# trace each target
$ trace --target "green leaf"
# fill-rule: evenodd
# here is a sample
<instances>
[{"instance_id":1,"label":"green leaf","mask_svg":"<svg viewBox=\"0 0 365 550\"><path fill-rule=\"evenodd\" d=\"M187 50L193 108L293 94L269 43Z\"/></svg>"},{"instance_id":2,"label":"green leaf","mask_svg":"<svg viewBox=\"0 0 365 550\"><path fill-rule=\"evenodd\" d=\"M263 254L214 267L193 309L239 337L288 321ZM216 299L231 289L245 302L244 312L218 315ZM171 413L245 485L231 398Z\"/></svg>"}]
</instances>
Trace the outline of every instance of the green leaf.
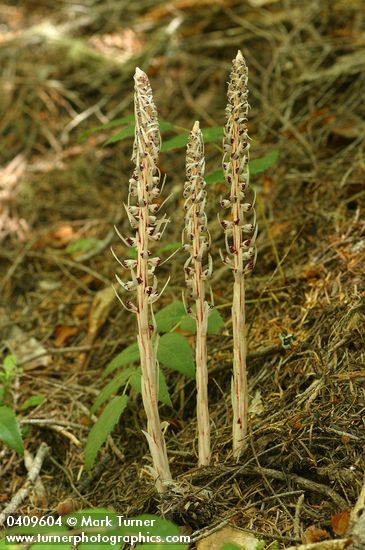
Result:
<instances>
[{"instance_id":1,"label":"green leaf","mask_svg":"<svg viewBox=\"0 0 365 550\"><path fill-rule=\"evenodd\" d=\"M224 182L224 176L223 171L222 169L218 169L211 173L207 176L205 178L206 183L209 184L213 184L220 183Z\"/></svg>"},{"instance_id":2,"label":"green leaf","mask_svg":"<svg viewBox=\"0 0 365 550\"><path fill-rule=\"evenodd\" d=\"M179 372L190 378L195 378L195 369L192 351L186 338L180 334L172 333L165 334L160 338L157 353L157 358L159 362L170 368Z\"/></svg>"},{"instance_id":3,"label":"green leaf","mask_svg":"<svg viewBox=\"0 0 365 550\"><path fill-rule=\"evenodd\" d=\"M162 152L166 152L171 150L178 149L186 147L189 134L186 133L175 136L162 144L161 150Z\"/></svg>"},{"instance_id":4,"label":"green leaf","mask_svg":"<svg viewBox=\"0 0 365 550\"><path fill-rule=\"evenodd\" d=\"M257 159L251 160L249 164L249 170L251 175L263 172L273 166L277 161L279 157L279 151L275 149L270 152L262 157Z\"/></svg>"},{"instance_id":5,"label":"green leaf","mask_svg":"<svg viewBox=\"0 0 365 550\"><path fill-rule=\"evenodd\" d=\"M100 239L92 238L86 238L84 239L80 239L70 244L66 247L65 252L68 254L75 254L79 252L86 252L91 250L94 249L99 246L102 242Z\"/></svg>"},{"instance_id":6,"label":"green leaf","mask_svg":"<svg viewBox=\"0 0 365 550\"><path fill-rule=\"evenodd\" d=\"M107 366L102 376L103 379L112 372L118 368L125 365L132 364L138 362L140 357L139 352L138 343L136 342L126 348L116 356L112 360Z\"/></svg>"},{"instance_id":7,"label":"green leaf","mask_svg":"<svg viewBox=\"0 0 365 550\"><path fill-rule=\"evenodd\" d=\"M224 321L220 314L218 310L214 309L208 319L208 325L207 330L208 334L217 334L221 329L224 325ZM195 320L188 315L185 315L181 323L180 328L185 331L191 332L195 334L196 332L196 324Z\"/></svg>"},{"instance_id":8,"label":"green leaf","mask_svg":"<svg viewBox=\"0 0 365 550\"><path fill-rule=\"evenodd\" d=\"M136 250L133 248L129 248L127 253L127 257L131 259L136 259L138 255Z\"/></svg>"},{"instance_id":9,"label":"green leaf","mask_svg":"<svg viewBox=\"0 0 365 550\"><path fill-rule=\"evenodd\" d=\"M126 395L114 397L112 400L106 407L91 430L88 436L84 452L85 462L85 470L90 471L94 464L98 451L112 431L126 407L128 402L128 396Z\"/></svg>"},{"instance_id":10,"label":"green leaf","mask_svg":"<svg viewBox=\"0 0 365 550\"><path fill-rule=\"evenodd\" d=\"M164 542L168 536L171 537L180 535L179 529L175 524L170 521L160 517L148 514L144 514L131 519L142 521L142 525L134 525L125 527L127 535L138 536L140 532L142 535L157 536L162 539L162 543L150 544L141 544L137 545L137 549L152 550L187 550L188 546L184 544L169 544Z\"/></svg>"},{"instance_id":11,"label":"green leaf","mask_svg":"<svg viewBox=\"0 0 365 550\"><path fill-rule=\"evenodd\" d=\"M159 368L159 393L158 398L160 402L168 406L172 407L172 403L170 397L168 388L164 374L161 368ZM130 378L130 383L133 388L137 393L141 393L141 372L139 368Z\"/></svg>"},{"instance_id":12,"label":"green leaf","mask_svg":"<svg viewBox=\"0 0 365 550\"><path fill-rule=\"evenodd\" d=\"M274 150L262 157L257 159L251 160L249 164L249 170L251 175L255 175L268 169L274 165L277 161L279 156L279 150ZM205 178L206 183L211 185L224 182L224 175L222 169L219 169L212 172L208 175Z\"/></svg>"},{"instance_id":13,"label":"green leaf","mask_svg":"<svg viewBox=\"0 0 365 550\"><path fill-rule=\"evenodd\" d=\"M213 142L220 141L223 139L223 129L220 125L216 127L212 127L208 128L202 130L204 142L207 143Z\"/></svg>"},{"instance_id":14,"label":"green leaf","mask_svg":"<svg viewBox=\"0 0 365 550\"><path fill-rule=\"evenodd\" d=\"M185 148L187 144L189 136L189 133L182 133L164 142L161 149L163 153L164 152L169 151L175 149ZM215 127L207 128L202 130L204 142L207 143L219 141L223 140L223 131L222 127Z\"/></svg>"},{"instance_id":15,"label":"green leaf","mask_svg":"<svg viewBox=\"0 0 365 550\"><path fill-rule=\"evenodd\" d=\"M14 411L6 406L0 406L0 440L1 440L12 449L15 450L18 454L23 455L24 453L24 447L21 435Z\"/></svg>"},{"instance_id":16,"label":"green leaf","mask_svg":"<svg viewBox=\"0 0 365 550\"><path fill-rule=\"evenodd\" d=\"M107 384L104 387L99 394L90 410L90 413L93 414L110 396L118 391L121 386L125 385L129 378L134 375L136 371L139 370L135 367L129 367L124 370L120 373Z\"/></svg>"},{"instance_id":17,"label":"green leaf","mask_svg":"<svg viewBox=\"0 0 365 550\"><path fill-rule=\"evenodd\" d=\"M162 254L166 252L172 252L176 250L178 250L182 247L182 243L180 242L172 242L158 249L157 254L158 255Z\"/></svg>"},{"instance_id":18,"label":"green leaf","mask_svg":"<svg viewBox=\"0 0 365 550\"><path fill-rule=\"evenodd\" d=\"M12 354L8 354L4 359L3 364L3 368L7 375L15 374L16 368L16 356Z\"/></svg>"},{"instance_id":19,"label":"green leaf","mask_svg":"<svg viewBox=\"0 0 365 550\"><path fill-rule=\"evenodd\" d=\"M160 402L168 406L172 407L172 403L170 398L169 391L166 380L165 376L161 368L159 368L159 397L158 397Z\"/></svg>"},{"instance_id":20,"label":"green leaf","mask_svg":"<svg viewBox=\"0 0 365 550\"><path fill-rule=\"evenodd\" d=\"M34 395L27 399L26 400L19 408L20 411L23 411L29 408L38 406L39 405L43 403L46 399L47 398L43 395Z\"/></svg>"},{"instance_id":21,"label":"green leaf","mask_svg":"<svg viewBox=\"0 0 365 550\"><path fill-rule=\"evenodd\" d=\"M124 128L115 134L104 143L104 147L105 146L112 144L130 137L134 137L135 131L134 116L133 118L133 123L128 125ZM172 124L164 120L160 120L159 126L160 128L160 132L171 130L173 128Z\"/></svg>"},{"instance_id":22,"label":"green leaf","mask_svg":"<svg viewBox=\"0 0 365 550\"><path fill-rule=\"evenodd\" d=\"M169 122L162 119L159 119L159 125L160 131L161 133L172 130L175 126Z\"/></svg>"},{"instance_id":23,"label":"green leaf","mask_svg":"<svg viewBox=\"0 0 365 550\"><path fill-rule=\"evenodd\" d=\"M184 304L180 301L175 301L165 307L156 314L155 317L158 332L164 333L170 331L175 325L181 321L186 314Z\"/></svg>"},{"instance_id":24,"label":"green leaf","mask_svg":"<svg viewBox=\"0 0 365 550\"><path fill-rule=\"evenodd\" d=\"M220 550L240 550L242 547L230 542L223 544L220 548Z\"/></svg>"},{"instance_id":25,"label":"green leaf","mask_svg":"<svg viewBox=\"0 0 365 550\"><path fill-rule=\"evenodd\" d=\"M125 139L129 137L134 137L135 133L135 128L134 124L132 124L127 126L115 134L104 143L104 146L106 146L117 142Z\"/></svg>"},{"instance_id":26,"label":"green leaf","mask_svg":"<svg viewBox=\"0 0 365 550\"><path fill-rule=\"evenodd\" d=\"M93 128L87 130L80 134L78 141L79 143L83 141L88 137L93 134L101 132L105 130L116 128L120 126L130 125L130 123L134 125L135 118L133 114L116 119L112 120L104 124L99 125ZM175 127L174 125L160 118L160 131L162 132L167 131Z\"/></svg>"},{"instance_id":27,"label":"green leaf","mask_svg":"<svg viewBox=\"0 0 365 550\"><path fill-rule=\"evenodd\" d=\"M55 548L58 550L70 550L74 547L70 544L64 543L55 543L49 542L51 543L38 543L34 544L30 547L31 549L32 550L55 550ZM80 548L80 546L77 547ZM94 547L95 549L95 544Z\"/></svg>"},{"instance_id":28,"label":"green leaf","mask_svg":"<svg viewBox=\"0 0 365 550\"><path fill-rule=\"evenodd\" d=\"M121 118L115 119L106 123L87 130L80 134L78 141L80 143L84 141L88 137L93 134L98 133L104 130L115 128L119 126L125 125L127 123L134 122L134 115L128 115Z\"/></svg>"}]
</instances>

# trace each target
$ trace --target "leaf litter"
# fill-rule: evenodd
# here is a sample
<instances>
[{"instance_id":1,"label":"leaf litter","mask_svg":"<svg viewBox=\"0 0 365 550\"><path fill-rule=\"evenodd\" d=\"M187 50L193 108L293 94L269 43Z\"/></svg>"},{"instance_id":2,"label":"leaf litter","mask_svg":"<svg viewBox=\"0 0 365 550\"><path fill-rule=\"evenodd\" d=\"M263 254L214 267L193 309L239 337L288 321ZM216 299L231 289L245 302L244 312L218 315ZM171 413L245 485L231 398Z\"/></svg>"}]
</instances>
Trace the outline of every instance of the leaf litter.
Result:
<instances>
[{"instance_id":1,"label":"leaf litter","mask_svg":"<svg viewBox=\"0 0 365 550\"><path fill-rule=\"evenodd\" d=\"M106 306L107 319L96 320L97 335L88 340L88 325L73 313L80 303L92 317L93 300L114 278L114 260L106 248L84 261L69 258L46 238L59 227L84 228L83 238L104 240L127 197L126 174L130 172L130 141L101 148L107 134L94 134L78 145L80 134L131 113L133 67L141 65L148 71L161 117L186 129L199 117L203 128L224 125L225 85L233 56L241 47L249 66L250 104L249 128L254 159L279 150L279 161L267 172L251 176L258 198L260 233L256 271L248 281L249 353L249 388L251 399L260 391L260 407L251 410L249 448L237 464L232 461L229 393L231 365L230 289L217 255L214 259L213 286L216 304L226 323L220 334L209 336L210 402L213 431L213 466L198 470L196 454L195 392L193 383L163 367L174 408L161 408L162 419L169 423L166 434L168 452L180 492L159 501L143 468L147 461L140 398L134 393L112 438L124 459L107 443L90 477L81 473L84 458L70 438L34 422L25 440L33 453L43 440L50 446L52 459L43 464L43 480L50 512L68 498L98 506L110 506L126 515L161 512L198 536L221 522L250 530L254 536L286 545L307 541L308 531L326 532L330 538L343 535L343 523L361 491L364 469L364 300L365 240L363 212L364 143L361 122L364 118L364 32L360 2L310 2L300 9L296 2L243 2L228 0L211 4L195 2L145 2L101 4L80 15L72 3L59 2L56 8L32 4L0 7L3 23L0 52L4 68L1 127L3 171L20 153L25 166L11 205L13 219L25 220L22 243L15 232L8 232L0 254L0 267L5 315L1 320L1 337L11 326L18 327L48 353L46 361L20 375L20 403L32 394L47 395L47 400L25 416L62 422L84 445L91 426L84 419L104 384L101 377L106 365L135 339L135 327L117 305ZM174 218L166 242L180 240L179 209L182 217L183 155L181 150L163 154L161 169L168 174L168 184L175 193L168 206ZM3 493L12 496L12 488L23 484L23 461L9 450L4 454L2 470ZM179 298L183 280L183 254L160 269L172 280L161 307ZM225 246L215 216L223 189L218 182L211 188L207 211L213 243ZM56 326L79 327L58 349L54 339ZM220 168L220 151L207 145L207 174ZM133 40L128 39L128 59L113 59L113 48L119 48L127 29ZM84 353L88 355L88 369L78 369ZM91 40L95 27L106 42ZM211 90L209 106L203 94ZM35 510L23 504L22 512ZM37 282L49 281L46 289Z\"/></svg>"}]
</instances>

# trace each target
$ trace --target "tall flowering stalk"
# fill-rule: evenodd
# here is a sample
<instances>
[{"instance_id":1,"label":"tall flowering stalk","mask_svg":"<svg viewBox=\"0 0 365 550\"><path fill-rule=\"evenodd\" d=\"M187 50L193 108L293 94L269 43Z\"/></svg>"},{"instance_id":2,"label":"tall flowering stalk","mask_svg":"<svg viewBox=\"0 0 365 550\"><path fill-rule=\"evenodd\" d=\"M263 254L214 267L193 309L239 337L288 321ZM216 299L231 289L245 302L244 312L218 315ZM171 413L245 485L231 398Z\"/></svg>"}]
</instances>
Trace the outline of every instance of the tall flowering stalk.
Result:
<instances>
[{"instance_id":1,"label":"tall flowering stalk","mask_svg":"<svg viewBox=\"0 0 365 550\"><path fill-rule=\"evenodd\" d=\"M227 255L222 256L223 262L229 265L233 271L234 279L232 311L233 335L233 367L232 390L233 426L233 451L234 457L238 458L246 447L248 409L247 372L246 373L247 332L245 314L245 275L253 270L256 258L256 252L255 241L257 233L256 217L254 207L255 197L250 195L249 188L249 139L247 127L247 116L249 107L247 82L248 73L246 64L240 50L233 62L228 89L228 103L226 109L226 121L224 132L223 149L224 147L223 168L225 181L230 190L229 198L220 199L222 208L229 209L230 213L227 219L220 221L224 230Z\"/></svg>"},{"instance_id":2,"label":"tall flowering stalk","mask_svg":"<svg viewBox=\"0 0 365 550\"><path fill-rule=\"evenodd\" d=\"M204 173L205 164L203 139L198 120L194 125L188 140L186 159L186 172L187 180L184 187L185 209L185 229L183 237L184 247L189 253L189 257L184 266L185 279L191 295L191 299L195 304L195 312L189 304L188 313L195 319L197 328L196 341L196 368L197 402L198 445L198 458L200 466L210 464L210 424L208 402L207 338L207 331L208 317L211 309L205 298L205 282L212 272L212 260L209 253L210 243L210 236L207 226L207 220L205 212L206 196ZM208 260L207 266L203 267L203 261Z\"/></svg>"},{"instance_id":3,"label":"tall flowering stalk","mask_svg":"<svg viewBox=\"0 0 365 550\"><path fill-rule=\"evenodd\" d=\"M158 407L158 365L154 343L155 327L152 304L157 301L164 289L159 293L157 289L157 281L155 270L162 260L158 257L152 257L149 248L149 243L160 239L169 221L165 215L158 219L157 215L162 205L155 201L161 194L160 179L160 172L157 166L161 141L157 113L149 81L145 73L137 68L135 74L135 136L132 159L135 163L135 170L129 182L129 191L128 204L124 206L131 226L136 235L125 238L117 232L122 241L128 246L135 249L138 257L119 262L123 268L130 270L131 280L125 283L116 275L117 280L124 290L136 293L136 301L121 301L124 307L136 315L138 327L138 342L142 374L142 397L147 419L147 432L144 432L148 441L153 463L153 473L158 491L163 492L171 478L164 437L161 428Z\"/></svg>"}]
</instances>

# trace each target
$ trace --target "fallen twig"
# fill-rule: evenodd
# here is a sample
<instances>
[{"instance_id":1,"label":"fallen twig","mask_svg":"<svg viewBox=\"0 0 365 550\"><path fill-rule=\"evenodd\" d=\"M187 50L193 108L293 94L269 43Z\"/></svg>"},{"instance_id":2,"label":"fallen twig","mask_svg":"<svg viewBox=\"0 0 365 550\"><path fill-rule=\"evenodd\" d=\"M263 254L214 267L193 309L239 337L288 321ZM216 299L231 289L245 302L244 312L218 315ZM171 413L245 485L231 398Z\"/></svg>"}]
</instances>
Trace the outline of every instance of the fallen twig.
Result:
<instances>
[{"instance_id":1,"label":"fallen twig","mask_svg":"<svg viewBox=\"0 0 365 550\"><path fill-rule=\"evenodd\" d=\"M44 460L50 448L44 443L42 443L39 448L35 458L32 466L28 473L27 479L23 486L19 489L10 502L4 509L0 515L0 527L4 524L7 514L15 512L20 505L26 498L28 495L32 485L34 484L38 477Z\"/></svg>"}]
</instances>

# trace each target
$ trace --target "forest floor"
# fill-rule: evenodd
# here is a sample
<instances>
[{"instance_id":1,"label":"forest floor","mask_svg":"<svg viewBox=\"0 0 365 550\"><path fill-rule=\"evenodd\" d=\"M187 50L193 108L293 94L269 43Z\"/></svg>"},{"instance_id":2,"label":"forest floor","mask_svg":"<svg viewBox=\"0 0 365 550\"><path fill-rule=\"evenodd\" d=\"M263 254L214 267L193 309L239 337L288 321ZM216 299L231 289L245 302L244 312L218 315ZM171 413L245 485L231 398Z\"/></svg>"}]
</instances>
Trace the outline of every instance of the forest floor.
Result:
<instances>
[{"instance_id":1,"label":"forest floor","mask_svg":"<svg viewBox=\"0 0 365 550\"><path fill-rule=\"evenodd\" d=\"M44 492L33 492L17 511L42 514L74 508L105 506L131 517L142 512L163 514L196 535L224 520L283 546L339 537L346 532L349 515L363 487L365 467L364 418L365 254L364 189L365 81L365 17L362 0L310 0L301 6L294 0L172 0L43 2L25 0L20 3L5 0L0 7L1 116L0 237L0 335L2 359L14 353L18 366L3 402L14 409L21 424L26 448L34 456L43 441L51 448L40 473ZM101 448L92 476L85 473L83 449L94 419L89 410L105 384L102 373L113 358L136 339L134 320L109 293L117 268L109 245L122 257L125 252L112 228L116 222L122 233L127 231L122 206L127 197L133 138L102 146L116 129L101 129L82 138L85 131L133 113L133 72L137 65L148 73L160 117L187 132L198 118L204 129L225 124L226 84L237 49L242 51L249 67L251 159L279 150L279 159L273 167L251 178L257 193L258 253L255 271L247 278L247 316L249 323L248 373L250 401L249 446L237 464L232 458L230 390L232 351L230 308L232 295L231 274L222 264L217 251L225 245L217 219L222 183L209 186L208 213L215 250L212 286L215 301L226 324L222 331L209 337L210 401L212 428L212 465L197 468L194 382L165 369L173 407L162 406L161 419L167 422L166 441L173 476L182 491L160 500L148 475L149 453L144 435L145 419L140 396L132 391L129 404L107 444ZM167 174L166 194L174 193L165 208L172 221L164 236L163 246L180 240L183 223L184 150L163 152L160 169ZM5 446L1 451L0 490L3 507L26 481L24 459ZM185 254L182 250L160 269L160 282L172 278L155 310L182 298ZM207 174L221 167L221 148L212 143L206 146Z\"/></svg>"}]
</instances>

